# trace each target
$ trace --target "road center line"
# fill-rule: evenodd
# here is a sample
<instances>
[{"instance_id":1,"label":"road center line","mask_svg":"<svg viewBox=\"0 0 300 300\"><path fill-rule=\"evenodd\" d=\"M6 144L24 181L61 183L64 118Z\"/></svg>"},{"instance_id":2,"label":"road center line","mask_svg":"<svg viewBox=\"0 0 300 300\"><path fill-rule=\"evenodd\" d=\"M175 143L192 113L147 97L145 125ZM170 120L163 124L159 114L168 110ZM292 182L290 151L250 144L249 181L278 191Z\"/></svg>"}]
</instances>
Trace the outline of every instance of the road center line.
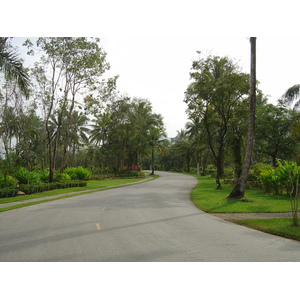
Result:
<instances>
[{"instance_id":1,"label":"road center line","mask_svg":"<svg viewBox=\"0 0 300 300\"><path fill-rule=\"evenodd\" d=\"M97 222L96 226L97 230L99 230L100 232L101 228L100 224L98 224Z\"/></svg>"}]
</instances>

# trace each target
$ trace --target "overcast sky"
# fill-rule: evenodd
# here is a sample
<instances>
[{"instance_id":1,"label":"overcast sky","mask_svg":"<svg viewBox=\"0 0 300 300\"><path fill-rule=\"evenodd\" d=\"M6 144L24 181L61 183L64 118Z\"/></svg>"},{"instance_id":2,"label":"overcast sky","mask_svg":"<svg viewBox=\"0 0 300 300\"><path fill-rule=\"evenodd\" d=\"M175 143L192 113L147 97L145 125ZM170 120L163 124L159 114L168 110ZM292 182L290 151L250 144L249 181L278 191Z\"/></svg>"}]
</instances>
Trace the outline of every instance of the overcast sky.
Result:
<instances>
[{"instance_id":1,"label":"overcast sky","mask_svg":"<svg viewBox=\"0 0 300 300\"><path fill-rule=\"evenodd\" d=\"M185 38L166 37L128 38L102 38L102 45L108 54L107 58L111 65L111 73L120 75L118 82L119 91L126 92L131 96L135 96L147 98L151 101L156 112L162 114L164 118L168 134L171 138L176 135L176 131L184 128L187 119L185 111L187 107L183 100L185 91L189 83L189 74L193 59L198 59L197 51L212 55L227 56L237 61L244 72L250 73L250 43L247 37L226 38L222 37L208 38L203 37ZM269 102L276 104L278 100L289 87L300 82L299 70L300 64L300 40L295 40L291 38L280 38L279 42L274 38L257 38L257 78L260 83L259 87L265 95L269 95Z\"/></svg>"}]
</instances>

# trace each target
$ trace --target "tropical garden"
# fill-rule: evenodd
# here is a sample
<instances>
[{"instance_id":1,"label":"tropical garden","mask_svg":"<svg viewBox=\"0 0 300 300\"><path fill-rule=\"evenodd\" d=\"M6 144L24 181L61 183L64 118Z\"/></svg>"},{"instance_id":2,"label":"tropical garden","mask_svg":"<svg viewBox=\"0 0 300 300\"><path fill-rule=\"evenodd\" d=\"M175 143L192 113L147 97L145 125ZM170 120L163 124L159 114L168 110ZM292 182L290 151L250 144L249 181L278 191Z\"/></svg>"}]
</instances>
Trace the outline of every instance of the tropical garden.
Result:
<instances>
[{"instance_id":1,"label":"tropical garden","mask_svg":"<svg viewBox=\"0 0 300 300\"><path fill-rule=\"evenodd\" d=\"M101 180L108 178L141 177L146 175L141 170L160 170L191 173L201 178L212 178L212 191L224 190L225 185L231 189L241 180L247 183L245 188L259 189L263 192L293 199L294 211L298 211L299 175L300 132L299 111L300 84L288 88L276 105L268 103L268 97L258 88L259 84L253 74L245 73L234 59L198 53L199 57L192 62L190 75L191 81L182 99L187 105L187 114L189 121L184 128L179 129L175 137L167 137L162 116L153 112L150 100L121 94L117 90L117 75L111 78L104 76L109 67L104 49L100 48L100 40L95 38L42 38L34 41L27 40L28 55L39 54L39 58L30 69L25 69L11 43L11 38L0 38L0 141L1 145L0 170L0 198L13 194L21 187L27 193L76 185L84 185L88 179ZM224 201L245 201L244 190L235 197L228 190ZM252 134L249 125L252 121ZM295 215L294 224L298 222Z\"/></svg>"},{"instance_id":2,"label":"tropical garden","mask_svg":"<svg viewBox=\"0 0 300 300\"><path fill-rule=\"evenodd\" d=\"M15 50L11 45L11 38L0 38L0 48L1 88L0 92L1 110L0 136L2 152L0 160L0 180L1 196L15 195L18 189L26 193L61 187L68 187L75 184L82 185L89 179L102 179L114 177L142 177L141 162L146 157L154 158L154 151L164 151L165 133L162 116L153 112L152 105L149 100L119 94L116 89L117 75L113 78L104 78L103 74L109 69L105 51L99 46L100 40L95 38L38 38L34 44L28 39L25 44L28 48L28 55L42 53L31 69L25 69Z\"/></svg>"}]
</instances>

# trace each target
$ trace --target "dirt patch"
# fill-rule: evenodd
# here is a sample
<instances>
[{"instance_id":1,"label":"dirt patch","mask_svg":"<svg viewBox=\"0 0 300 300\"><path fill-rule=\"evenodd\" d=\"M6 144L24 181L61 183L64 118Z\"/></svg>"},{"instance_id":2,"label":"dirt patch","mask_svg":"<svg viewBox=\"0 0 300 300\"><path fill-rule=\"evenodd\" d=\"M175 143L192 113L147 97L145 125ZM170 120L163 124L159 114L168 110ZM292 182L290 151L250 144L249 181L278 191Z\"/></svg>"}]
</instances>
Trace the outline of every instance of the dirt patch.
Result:
<instances>
[{"instance_id":1,"label":"dirt patch","mask_svg":"<svg viewBox=\"0 0 300 300\"><path fill-rule=\"evenodd\" d=\"M285 213L211 213L211 215L213 215L222 219L229 221L234 221L248 219L263 219L282 218L292 218L292 214L291 212L287 212Z\"/></svg>"}]
</instances>

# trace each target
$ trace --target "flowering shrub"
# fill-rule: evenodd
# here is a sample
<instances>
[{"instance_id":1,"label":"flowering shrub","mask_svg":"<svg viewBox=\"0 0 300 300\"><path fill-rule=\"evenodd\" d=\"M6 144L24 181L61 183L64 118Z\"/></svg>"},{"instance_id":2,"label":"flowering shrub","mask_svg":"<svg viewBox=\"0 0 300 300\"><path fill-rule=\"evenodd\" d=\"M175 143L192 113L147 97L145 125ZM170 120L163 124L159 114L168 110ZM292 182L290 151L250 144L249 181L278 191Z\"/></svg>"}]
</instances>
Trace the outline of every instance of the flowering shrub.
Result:
<instances>
[{"instance_id":1,"label":"flowering shrub","mask_svg":"<svg viewBox=\"0 0 300 300\"><path fill-rule=\"evenodd\" d=\"M139 166L135 166L135 165L131 167L126 167L121 170L120 178L121 177L140 177L141 172L141 168Z\"/></svg>"},{"instance_id":2,"label":"flowering shrub","mask_svg":"<svg viewBox=\"0 0 300 300\"><path fill-rule=\"evenodd\" d=\"M135 171L136 171L140 172L141 170L140 166L135 166L135 165L131 167L126 167L122 169L122 172Z\"/></svg>"}]
</instances>

